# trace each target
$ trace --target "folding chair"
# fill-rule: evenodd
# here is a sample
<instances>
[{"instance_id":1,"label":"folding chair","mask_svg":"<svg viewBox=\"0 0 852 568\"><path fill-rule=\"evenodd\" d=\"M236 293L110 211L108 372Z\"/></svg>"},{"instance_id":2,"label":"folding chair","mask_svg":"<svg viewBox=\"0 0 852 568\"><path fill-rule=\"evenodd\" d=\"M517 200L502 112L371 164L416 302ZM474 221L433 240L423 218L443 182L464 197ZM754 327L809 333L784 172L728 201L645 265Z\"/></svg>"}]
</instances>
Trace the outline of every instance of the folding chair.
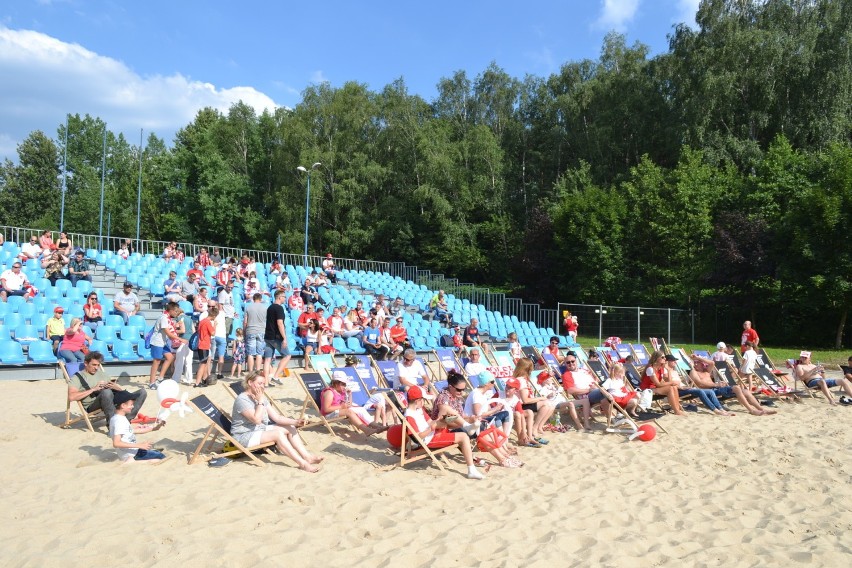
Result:
<instances>
[{"instance_id":1,"label":"folding chair","mask_svg":"<svg viewBox=\"0 0 852 568\"><path fill-rule=\"evenodd\" d=\"M631 350L634 357L634 362L639 365L643 366L647 365L650 359L650 355L648 351L644 345L640 343L635 344L630 344Z\"/></svg>"},{"instance_id":2,"label":"folding chair","mask_svg":"<svg viewBox=\"0 0 852 568\"><path fill-rule=\"evenodd\" d=\"M338 367L334 357L334 355L328 354L318 354L312 353L309 357L312 370L322 372L334 367Z\"/></svg>"},{"instance_id":3,"label":"folding chair","mask_svg":"<svg viewBox=\"0 0 852 568\"><path fill-rule=\"evenodd\" d=\"M230 395L235 399L244 391L243 382L238 380L230 383L222 382L222 385L228 393ZM277 413L283 416L285 415L278 402L267 395L267 399L272 407L274 408Z\"/></svg>"},{"instance_id":4,"label":"folding chair","mask_svg":"<svg viewBox=\"0 0 852 568\"><path fill-rule=\"evenodd\" d=\"M231 424L230 417L204 395L199 395L189 401L190 403L209 424L204 436L194 452L190 457L188 462L190 465L196 462L201 453L207 445L211 446L219 436L234 446L235 450L225 451L213 455L212 458L227 457L240 454L247 456L254 464L263 467L267 465L255 456L253 452L266 449L276 444L272 441L249 447L244 447L230 434Z\"/></svg>"},{"instance_id":5,"label":"folding chair","mask_svg":"<svg viewBox=\"0 0 852 568\"><path fill-rule=\"evenodd\" d=\"M305 399L300 414L300 420L305 418L306 411L309 406L313 408L320 420L315 422L306 423L301 429L312 427L318 425L324 425L333 436L338 436L331 427L332 423L339 422L347 419L344 417L340 417L328 419L321 413L321 394L328 386L319 372L297 370L293 372L306 394Z\"/></svg>"},{"instance_id":6,"label":"folding chair","mask_svg":"<svg viewBox=\"0 0 852 568\"><path fill-rule=\"evenodd\" d=\"M93 421L107 418L102 409L98 409L90 412L84 407L82 400L76 401L72 401L67 396L67 387L72 386L71 375L79 371L81 367L81 363L71 363L67 364L61 360L57 362L66 384L66 401L65 422L60 426L63 428L68 428L72 425L82 420L86 423L88 429L94 433L94 429L91 422ZM72 403L76 403L80 416L71 419L71 410Z\"/></svg>"},{"instance_id":7,"label":"folding chair","mask_svg":"<svg viewBox=\"0 0 852 568\"><path fill-rule=\"evenodd\" d=\"M432 449L427 446L422 438L413 429L402 411L393 404L389 404L389 406L400 421L401 435L401 448L395 448L392 444L391 447L394 451L398 451L400 459L398 464L385 469L391 469L397 467L404 467L409 464L428 458L437 466L441 472L445 472L444 466L441 462L442 459L447 466L450 466L443 454L457 448L455 444L441 448ZM441 460L437 459L440 455Z\"/></svg>"}]
</instances>

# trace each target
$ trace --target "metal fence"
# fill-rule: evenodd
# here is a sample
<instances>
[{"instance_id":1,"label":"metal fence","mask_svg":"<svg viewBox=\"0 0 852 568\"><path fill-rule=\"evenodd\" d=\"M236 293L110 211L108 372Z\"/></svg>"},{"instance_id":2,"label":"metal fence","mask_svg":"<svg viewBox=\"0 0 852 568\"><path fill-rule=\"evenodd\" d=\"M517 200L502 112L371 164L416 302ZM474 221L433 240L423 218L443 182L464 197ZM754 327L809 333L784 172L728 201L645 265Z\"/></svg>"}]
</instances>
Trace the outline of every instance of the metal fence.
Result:
<instances>
[{"instance_id":1,"label":"metal fence","mask_svg":"<svg viewBox=\"0 0 852 568\"><path fill-rule=\"evenodd\" d=\"M585 336L597 336L601 345L605 337L616 336L626 341L641 342L649 337L664 337L668 343L694 343L695 339L694 314L693 310L631 306L620 306L559 303L558 308L560 320L564 319L566 310L577 316L579 325L578 334Z\"/></svg>"}]
</instances>

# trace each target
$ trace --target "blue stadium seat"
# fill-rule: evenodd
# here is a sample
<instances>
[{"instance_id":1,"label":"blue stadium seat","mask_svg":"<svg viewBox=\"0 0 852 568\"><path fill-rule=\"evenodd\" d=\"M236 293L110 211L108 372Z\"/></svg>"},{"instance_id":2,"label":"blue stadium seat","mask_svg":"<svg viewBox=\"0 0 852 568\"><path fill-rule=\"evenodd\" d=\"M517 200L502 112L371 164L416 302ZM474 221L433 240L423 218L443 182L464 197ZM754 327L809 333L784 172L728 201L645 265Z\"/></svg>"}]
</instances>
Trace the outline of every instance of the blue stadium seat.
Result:
<instances>
[{"instance_id":1,"label":"blue stadium seat","mask_svg":"<svg viewBox=\"0 0 852 568\"><path fill-rule=\"evenodd\" d=\"M23 364L27 362L27 360L23 353L22 345L14 341L5 341L0 343L0 361L4 364Z\"/></svg>"},{"instance_id":2,"label":"blue stadium seat","mask_svg":"<svg viewBox=\"0 0 852 568\"><path fill-rule=\"evenodd\" d=\"M124 325L124 320L122 316L114 314L111 314L104 317L104 321L105 325L113 327L118 328Z\"/></svg>"},{"instance_id":3,"label":"blue stadium seat","mask_svg":"<svg viewBox=\"0 0 852 568\"><path fill-rule=\"evenodd\" d=\"M362 345L357 337L349 337L346 341L347 346L353 354L365 354L366 352Z\"/></svg>"},{"instance_id":4,"label":"blue stadium seat","mask_svg":"<svg viewBox=\"0 0 852 568\"><path fill-rule=\"evenodd\" d=\"M7 313L2 317L3 323L7 328L12 329L16 328L24 322L24 318L16 312L12 313Z\"/></svg>"},{"instance_id":5,"label":"blue stadium seat","mask_svg":"<svg viewBox=\"0 0 852 568\"><path fill-rule=\"evenodd\" d=\"M52 349L52 342L48 341L40 340L29 345L27 356L31 362L42 364L51 364L56 362L57 358Z\"/></svg>"},{"instance_id":6,"label":"blue stadium seat","mask_svg":"<svg viewBox=\"0 0 852 568\"><path fill-rule=\"evenodd\" d=\"M20 296L9 296L6 302L8 306L10 312L17 312L21 305L27 302L24 297Z\"/></svg>"},{"instance_id":7,"label":"blue stadium seat","mask_svg":"<svg viewBox=\"0 0 852 568\"><path fill-rule=\"evenodd\" d=\"M351 354L352 352L344 341L342 337L334 337L332 341L332 346L338 353L343 354Z\"/></svg>"},{"instance_id":8,"label":"blue stadium seat","mask_svg":"<svg viewBox=\"0 0 852 568\"><path fill-rule=\"evenodd\" d=\"M98 327L95 336L97 339L103 341L109 345L113 345L116 340L117 340L116 331L119 328L108 325L103 325Z\"/></svg>"},{"instance_id":9,"label":"blue stadium seat","mask_svg":"<svg viewBox=\"0 0 852 568\"><path fill-rule=\"evenodd\" d=\"M105 342L95 339L90 341L89 347L90 351L97 351L103 355L105 363L106 362L114 360L114 358L109 350L108 346Z\"/></svg>"},{"instance_id":10,"label":"blue stadium seat","mask_svg":"<svg viewBox=\"0 0 852 568\"><path fill-rule=\"evenodd\" d=\"M142 329L134 326L123 326L118 329L118 333L121 339L124 340L130 341L134 346L138 344L143 341L142 333Z\"/></svg>"},{"instance_id":11,"label":"blue stadium seat","mask_svg":"<svg viewBox=\"0 0 852 568\"><path fill-rule=\"evenodd\" d=\"M37 313L37 306L31 303L25 303L18 308L18 313L23 319L27 320L31 320L34 314Z\"/></svg>"},{"instance_id":12,"label":"blue stadium seat","mask_svg":"<svg viewBox=\"0 0 852 568\"><path fill-rule=\"evenodd\" d=\"M139 356L134 352L132 343L128 341L119 339L115 339L112 346L112 352L114 357L123 361L133 361L138 360ZM103 329L103 325L99 330Z\"/></svg>"},{"instance_id":13,"label":"blue stadium seat","mask_svg":"<svg viewBox=\"0 0 852 568\"><path fill-rule=\"evenodd\" d=\"M143 315L137 314L134 315L129 317L128 321L128 325L132 326L137 327L146 332L149 327Z\"/></svg>"},{"instance_id":14,"label":"blue stadium seat","mask_svg":"<svg viewBox=\"0 0 852 568\"><path fill-rule=\"evenodd\" d=\"M68 296L70 291L72 290L72 286L70 281L66 279L58 279L54 285L55 288L60 291L63 296Z\"/></svg>"}]
</instances>

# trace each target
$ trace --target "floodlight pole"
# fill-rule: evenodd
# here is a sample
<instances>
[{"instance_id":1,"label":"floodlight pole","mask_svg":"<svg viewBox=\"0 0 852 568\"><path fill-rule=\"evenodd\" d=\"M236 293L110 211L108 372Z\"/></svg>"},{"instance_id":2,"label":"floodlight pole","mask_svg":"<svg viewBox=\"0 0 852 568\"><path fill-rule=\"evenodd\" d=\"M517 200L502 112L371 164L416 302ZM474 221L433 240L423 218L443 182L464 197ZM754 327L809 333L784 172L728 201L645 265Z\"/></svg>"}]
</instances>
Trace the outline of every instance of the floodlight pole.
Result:
<instances>
[{"instance_id":1,"label":"floodlight pole","mask_svg":"<svg viewBox=\"0 0 852 568\"><path fill-rule=\"evenodd\" d=\"M106 145L107 147L107 126L104 122L103 146L102 161L102 167L100 201L99 226L99 235L98 246L99 250L103 250L102 242L103 232L103 215L104 203L105 181Z\"/></svg>"},{"instance_id":2,"label":"floodlight pole","mask_svg":"<svg viewBox=\"0 0 852 568\"><path fill-rule=\"evenodd\" d=\"M68 114L66 114L64 145L63 163L62 184L61 201L60 224L60 232L64 232L64 222L65 202L67 187L67 156L68 134Z\"/></svg>"},{"instance_id":3,"label":"floodlight pole","mask_svg":"<svg viewBox=\"0 0 852 568\"><path fill-rule=\"evenodd\" d=\"M306 208L305 213L305 223L304 246L304 257L303 264L307 269L308 265L308 247L309 225L310 190L311 175L312 171L319 167L322 164L316 161L309 170L303 166L297 166L297 171L307 174Z\"/></svg>"},{"instance_id":4,"label":"floodlight pole","mask_svg":"<svg viewBox=\"0 0 852 568\"><path fill-rule=\"evenodd\" d=\"M137 205L136 240L138 244L140 237L141 202L142 180L143 150L143 129L140 129L139 163L138 187L137 194Z\"/></svg>"}]
</instances>

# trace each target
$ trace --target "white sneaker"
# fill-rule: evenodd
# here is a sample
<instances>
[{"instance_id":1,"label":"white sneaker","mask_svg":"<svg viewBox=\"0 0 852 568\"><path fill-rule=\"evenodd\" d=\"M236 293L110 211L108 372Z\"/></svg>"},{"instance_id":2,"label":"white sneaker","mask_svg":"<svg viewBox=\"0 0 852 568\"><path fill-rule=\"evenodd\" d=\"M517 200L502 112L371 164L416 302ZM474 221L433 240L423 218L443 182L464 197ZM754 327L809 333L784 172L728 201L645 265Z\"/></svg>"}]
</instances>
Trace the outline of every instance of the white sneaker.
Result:
<instances>
[{"instance_id":1,"label":"white sneaker","mask_svg":"<svg viewBox=\"0 0 852 568\"><path fill-rule=\"evenodd\" d=\"M473 470L468 472L467 477L470 479L482 480L486 478L483 474L474 468Z\"/></svg>"}]
</instances>

